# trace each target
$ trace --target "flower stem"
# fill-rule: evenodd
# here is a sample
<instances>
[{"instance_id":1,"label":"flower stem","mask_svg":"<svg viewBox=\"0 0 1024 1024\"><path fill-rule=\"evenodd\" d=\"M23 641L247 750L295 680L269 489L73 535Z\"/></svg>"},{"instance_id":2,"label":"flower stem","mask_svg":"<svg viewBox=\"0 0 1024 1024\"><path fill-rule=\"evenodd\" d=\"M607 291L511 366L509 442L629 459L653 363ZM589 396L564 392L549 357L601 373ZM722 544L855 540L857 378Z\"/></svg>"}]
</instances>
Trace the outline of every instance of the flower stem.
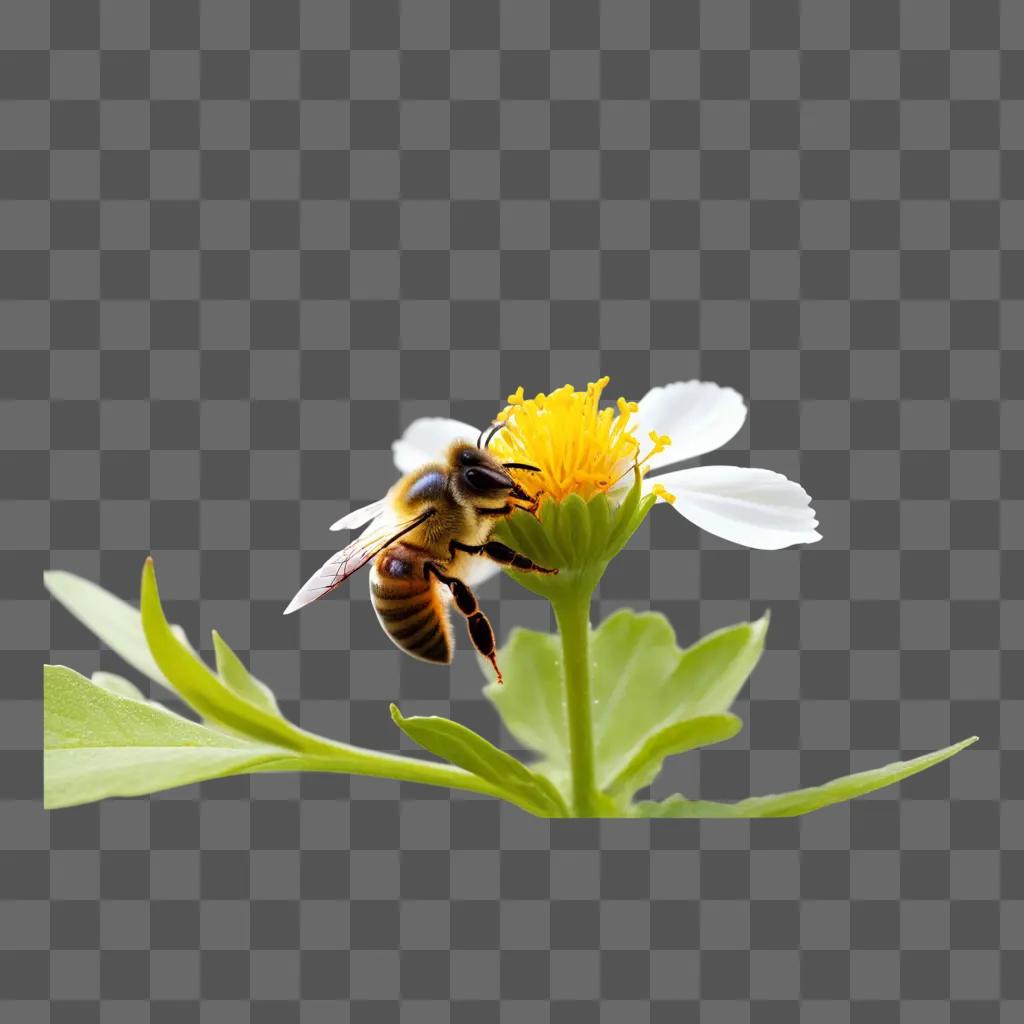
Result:
<instances>
[{"instance_id":1,"label":"flower stem","mask_svg":"<svg viewBox=\"0 0 1024 1024\"><path fill-rule=\"evenodd\" d=\"M587 589L584 593L574 593L553 604L562 644L563 677L565 688L570 754L572 810L577 817L592 817L596 814L594 803L596 793L590 686L590 630L589 611L591 591Z\"/></svg>"}]
</instances>

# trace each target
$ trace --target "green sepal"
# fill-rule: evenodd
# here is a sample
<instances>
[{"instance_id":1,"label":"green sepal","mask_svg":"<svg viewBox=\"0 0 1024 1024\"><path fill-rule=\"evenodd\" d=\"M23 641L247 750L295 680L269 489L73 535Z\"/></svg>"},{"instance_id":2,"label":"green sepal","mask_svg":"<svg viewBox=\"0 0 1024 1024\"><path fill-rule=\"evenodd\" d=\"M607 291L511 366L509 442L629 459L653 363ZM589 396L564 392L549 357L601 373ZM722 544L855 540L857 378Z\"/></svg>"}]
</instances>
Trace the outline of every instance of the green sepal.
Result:
<instances>
[{"instance_id":1,"label":"green sepal","mask_svg":"<svg viewBox=\"0 0 1024 1024\"><path fill-rule=\"evenodd\" d=\"M976 735L954 744L918 757L838 778L822 785L784 793L749 798L732 804L709 801L689 801L677 793L660 802L642 801L631 809L631 816L653 818L749 818L798 816L837 803L847 801L890 785L945 761L978 740Z\"/></svg>"},{"instance_id":2,"label":"green sepal","mask_svg":"<svg viewBox=\"0 0 1024 1024\"><path fill-rule=\"evenodd\" d=\"M643 496L641 478L637 472L633 485L620 502L611 501L605 494L594 495L588 502L575 493L560 502L544 501L535 516L520 509L496 527L495 536L542 567L559 569L557 576L505 570L518 582L531 591L555 603L591 594L611 559L628 543L657 499L651 495Z\"/></svg>"}]
</instances>

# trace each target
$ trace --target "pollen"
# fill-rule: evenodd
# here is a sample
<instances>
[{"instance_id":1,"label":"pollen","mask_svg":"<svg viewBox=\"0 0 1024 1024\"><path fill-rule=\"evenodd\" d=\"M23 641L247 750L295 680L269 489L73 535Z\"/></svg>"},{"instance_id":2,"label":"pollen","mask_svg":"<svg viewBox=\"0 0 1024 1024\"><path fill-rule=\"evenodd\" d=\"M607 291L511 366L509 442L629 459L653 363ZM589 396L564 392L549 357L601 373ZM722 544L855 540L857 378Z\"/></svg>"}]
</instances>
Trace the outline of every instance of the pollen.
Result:
<instances>
[{"instance_id":1,"label":"pollen","mask_svg":"<svg viewBox=\"0 0 1024 1024\"><path fill-rule=\"evenodd\" d=\"M642 439L636 436L638 404L620 397L614 406L601 407L602 395L609 382L609 377L604 377L580 392L568 384L548 394L540 393L528 400L522 387L508 397L508 404L496 418L506 426L494 438L492 449L501 459L537 466L538 472L515 471L517 479L532 493L542 492L542 500L562 501L572 493L587 499L610 490L635 468L641 473L645 473L650 459L671 445L670 437L652 432Z\"/></svg>"}]
</instances>

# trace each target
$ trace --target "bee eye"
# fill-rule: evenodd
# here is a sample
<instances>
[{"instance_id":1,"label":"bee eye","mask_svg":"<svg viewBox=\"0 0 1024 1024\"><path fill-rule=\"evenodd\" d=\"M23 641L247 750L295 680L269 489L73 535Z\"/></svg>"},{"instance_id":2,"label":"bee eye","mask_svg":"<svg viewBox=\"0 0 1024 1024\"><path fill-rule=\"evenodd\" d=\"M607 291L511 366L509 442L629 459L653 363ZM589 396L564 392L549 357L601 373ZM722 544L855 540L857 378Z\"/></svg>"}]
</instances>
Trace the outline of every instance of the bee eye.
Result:
<instances>
[{"instance_id":1,"label":"bee eye","mask_svg":"<svg viewBox=\"0 0 1024 1024\"><path fill-rule=\"evenodd\" d=\"M480 492L506 489L510 488L510 483L501 475L485 468L472 466L466 469L464 473L464 480L469 487Z\"/></svg>"}]
</instances>

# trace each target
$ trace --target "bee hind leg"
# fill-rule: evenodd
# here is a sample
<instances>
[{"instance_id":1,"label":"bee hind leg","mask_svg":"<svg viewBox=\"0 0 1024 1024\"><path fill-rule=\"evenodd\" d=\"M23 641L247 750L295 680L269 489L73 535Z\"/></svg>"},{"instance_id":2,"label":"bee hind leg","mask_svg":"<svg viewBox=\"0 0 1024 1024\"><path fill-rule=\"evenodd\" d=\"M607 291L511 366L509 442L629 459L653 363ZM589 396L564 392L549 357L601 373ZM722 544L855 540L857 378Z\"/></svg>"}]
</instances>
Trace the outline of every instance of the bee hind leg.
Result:
<instances>
[{"instance_id":1,"label":"bee hind leg","mask_svg":"<svg viewBox=\"0 0 1024 1024\"><path fill-rule=\"evenodd\" d=\"M458 551L474 554L482 554L498 564L523 572L534 572L544 574L557 574L559 570L541 567L526 556L498 541L489 541L480 545L467 545L455 540L450 542L450 549L453 555Z\"/></svg>"},{"instance_id":2,"label":"bee hind leg","mask_svg":"<svg viewBox=\"0 0 1024 1024\"><path fill-rule=\"evenodd\" d=\"M467 626L471 641L478 652L489 660L493 667L499 684L503 684L503 676L497 663L495 638L492 626L480 608L473 592L462 580L445 574L435 563L428 561L424 563L424 575L427 579L432 575L442 584L448 587L453 597L456 608L467 619Z\"/></svg>"}]
</instances>

